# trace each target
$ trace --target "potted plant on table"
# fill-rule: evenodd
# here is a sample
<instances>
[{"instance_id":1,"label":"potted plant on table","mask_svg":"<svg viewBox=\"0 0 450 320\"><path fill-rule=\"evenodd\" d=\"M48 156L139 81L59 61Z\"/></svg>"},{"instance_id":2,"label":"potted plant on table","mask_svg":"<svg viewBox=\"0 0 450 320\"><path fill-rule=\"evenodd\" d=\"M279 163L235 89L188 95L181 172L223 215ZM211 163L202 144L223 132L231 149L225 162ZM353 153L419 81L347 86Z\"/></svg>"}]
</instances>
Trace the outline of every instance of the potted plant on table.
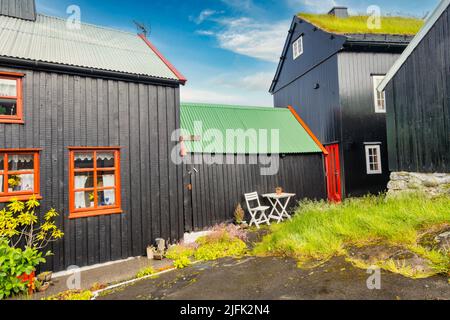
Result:
<instances>
[{"instance_id":1,"label":"potted plant on table","mask_svg":"<svg viewBox=\"0 0 450 320\"><path fill-rule=\"evenodd\" d=\"M21 180L20 176L14 175L13 174L9 180L8 178L8 190L9 192L13 192L15 188L21 184Z\"/></svg>"}]
</instances>

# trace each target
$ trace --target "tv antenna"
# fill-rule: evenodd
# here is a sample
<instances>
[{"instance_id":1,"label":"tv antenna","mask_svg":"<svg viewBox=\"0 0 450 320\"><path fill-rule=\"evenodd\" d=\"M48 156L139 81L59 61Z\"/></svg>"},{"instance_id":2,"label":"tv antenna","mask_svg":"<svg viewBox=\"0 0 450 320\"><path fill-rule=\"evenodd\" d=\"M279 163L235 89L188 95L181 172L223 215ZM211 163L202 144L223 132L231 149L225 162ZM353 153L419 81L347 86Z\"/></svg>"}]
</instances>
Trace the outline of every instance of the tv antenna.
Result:
<instances>
[{"instance_id":1,"label":"tv antenna","mask_svg":"<svg viewBox=\"0 0 450 320\"><path fill-rule=\"evenodd\" d=\"M133 20L133 22L136 26L138 31L138 33L142 33L143 35L147 37L151 32L151 28L146 25L146 24Z\"/></svg>"}]
</instances>

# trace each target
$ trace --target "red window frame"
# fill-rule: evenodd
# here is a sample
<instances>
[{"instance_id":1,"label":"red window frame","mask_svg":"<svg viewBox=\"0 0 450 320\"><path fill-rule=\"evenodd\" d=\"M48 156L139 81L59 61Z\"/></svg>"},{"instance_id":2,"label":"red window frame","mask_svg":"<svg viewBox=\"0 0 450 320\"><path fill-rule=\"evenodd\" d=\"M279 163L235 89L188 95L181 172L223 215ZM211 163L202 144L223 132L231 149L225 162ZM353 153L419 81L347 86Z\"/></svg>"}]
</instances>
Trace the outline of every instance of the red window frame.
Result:
<instances>
[{"instance_id":1,"label":"red window frame","mask_svg":"<svg viewBox=\"0 0 450 320\"><path fill-rule=\"evenodd\" d=\"M69 147L69 199L70 203L69 208L69 218L72 219L90 217L102 215L120 214L123 212L121 208L120 166L120 147ZM75 209L75 192L93 192L94 196L94 208ZM75 168L75 152L93 152L93 168L81 168L79 169ZM75 189L75 174L82 172L93 172L93 188ZM112 168L97 168L97 153L102 151L109 151L114 153L115 166ZM97 174L102 171L114 171L115 177L115 187L98 187ZM111 190L115 188L115 205L98 207L98 191Z\"/></svg>"},{"instance_id":2,"label":"red window frame","mask_svg":"<svg viewBox=\"0 0 450 320\"><path fill-rule=\"evenodd\" d=\"M0 97L3 99L12 100L16 100L16 105L17 111L15 116L0 115L0 123L24 124L23 117L23 80L24 74L20 73L4 72L0 72L0 79L12 80L16 80L17 96L10 96Z\"/></svg>"},{"instance_id":3,"label":"red window frame","mask_svg":"<svg viewBox=\"0 0 450 320\"><path fill-rule=\"evenodd\" d=\"M34 195L38 199L43 199L40 195L40 153L41 149L0 149L0 155L3 155L4 159L4 167L3 173L0 173L0 175L3 175L3 181L4 185L3 188L6 192L0 192L0 203L8 202L14 198L23 201L30 199L30 197ZM34 188L33 192L28 191L16 192L8 192L8 180L10 175L20 175L27 174L34 174ZM11 155L34 155L34 166L33 170L25 171L17 171L9 170L8 165L8 157Z\"/></svg>"}]
</instances>

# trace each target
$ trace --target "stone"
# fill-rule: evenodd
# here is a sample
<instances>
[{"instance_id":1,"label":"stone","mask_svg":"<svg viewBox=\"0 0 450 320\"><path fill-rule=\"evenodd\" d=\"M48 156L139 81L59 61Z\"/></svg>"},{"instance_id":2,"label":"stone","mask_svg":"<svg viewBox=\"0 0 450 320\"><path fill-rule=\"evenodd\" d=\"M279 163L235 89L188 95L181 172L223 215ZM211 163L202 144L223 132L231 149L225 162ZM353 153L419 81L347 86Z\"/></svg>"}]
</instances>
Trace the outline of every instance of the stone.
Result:
<instances>
[{"instance_id":1,"label":"stone","mask_svg":"<svg viewBox=\"0 0 450 320\"><path fill-rule=\"evenodd\" d=\"M396 172L392 172L390 180L388 184L388 196L392 196L409 192L416 192L419 190L424 191L424 193L431 197L437 197L443 195L450 195L450 174L446 173L432 173Z\"/></svg>"}]
</instances>

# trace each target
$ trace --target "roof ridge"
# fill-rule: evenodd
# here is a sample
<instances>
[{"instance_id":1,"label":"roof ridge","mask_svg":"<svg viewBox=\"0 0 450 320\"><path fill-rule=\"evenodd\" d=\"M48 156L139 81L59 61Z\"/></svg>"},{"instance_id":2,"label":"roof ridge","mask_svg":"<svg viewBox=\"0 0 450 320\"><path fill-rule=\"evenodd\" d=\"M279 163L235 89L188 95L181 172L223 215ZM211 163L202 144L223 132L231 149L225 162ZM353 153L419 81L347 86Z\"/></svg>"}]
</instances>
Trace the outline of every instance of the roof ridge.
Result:
<instances>
[{"instance_id":1,"label":"roof ridge","mask_svg":"<svg viewBox=\"0 0 450 320\"><path fill-rule=\"evenodd\" d=\"M94 23L81 22L81 24L87 26L91 27L105 30L114 32L118 32L123 33L128 35L137 36L138 33L133 33L129 31L121 30L123 29L118 29L106 26L93 24ZM63 21L67 21L67 19L60 17L50 15L39 13L36 15L39 16L53 19ZM14 18L12 17L11 17L9 18Z\"/></svg>"},{"instance_id":2,"label":"roof ridge","mask_svg":"<svg viewBox=\"0 0 450 320\"><path fill-rule=\"evenodd\" d=\"M240 110L251 110L272 111L276 111L278 112L288 110L284 108L277 108L266 106L268 107L260 106L252 106L232 105L228 104L202 103L186 102L182 102L180 107L196 107L201 108L201 107L214 109L213 108L229 109Z\"/></svg>"}]
</instances>

